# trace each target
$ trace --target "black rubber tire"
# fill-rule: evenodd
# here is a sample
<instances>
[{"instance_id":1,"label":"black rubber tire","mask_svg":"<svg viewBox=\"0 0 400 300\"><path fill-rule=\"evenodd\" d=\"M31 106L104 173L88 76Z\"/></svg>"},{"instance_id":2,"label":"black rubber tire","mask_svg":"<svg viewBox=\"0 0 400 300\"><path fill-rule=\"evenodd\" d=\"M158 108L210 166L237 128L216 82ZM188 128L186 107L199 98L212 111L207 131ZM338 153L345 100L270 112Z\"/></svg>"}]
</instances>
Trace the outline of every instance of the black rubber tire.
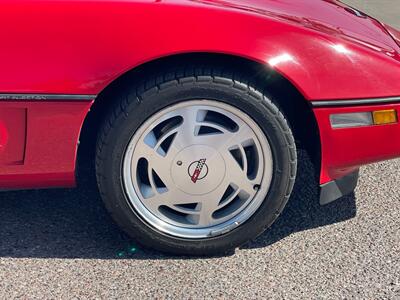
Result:
<instances>
[{"instance_id":1,"label":"black rubber tire","mask_svg":"<svg viewBox=\"0 0 400 300\"><path fill-rule=\"evenodd\" d=\"M116 222L132 237L143 246L172 254L187 255L218 255L229 252L261 234L273 223L282 211L290 197L296 176L297 162L295 141L288 123L276 104L264 93L258 90L256 86L248 81L249 76L233 71L227 71L225 67L201 66L194 65L183 69L172 67L151 78L147 78L140 83L133 83L131 87L126 87L126 91L112 99L116 104L101 128L97 142L96 163L96 172L100 193L107 208ZM226 234L205 239L193 240L173 237L160 232L141 219L129 203L122 182L122 166L124 153L133 134L147 118L165 107L178 102L194 99L206 99L222 101L243 110L257 122L267 137L271 147L274 163L273 177L268 195L254 215L243 224Z\"/></svg>"}]
</instances>

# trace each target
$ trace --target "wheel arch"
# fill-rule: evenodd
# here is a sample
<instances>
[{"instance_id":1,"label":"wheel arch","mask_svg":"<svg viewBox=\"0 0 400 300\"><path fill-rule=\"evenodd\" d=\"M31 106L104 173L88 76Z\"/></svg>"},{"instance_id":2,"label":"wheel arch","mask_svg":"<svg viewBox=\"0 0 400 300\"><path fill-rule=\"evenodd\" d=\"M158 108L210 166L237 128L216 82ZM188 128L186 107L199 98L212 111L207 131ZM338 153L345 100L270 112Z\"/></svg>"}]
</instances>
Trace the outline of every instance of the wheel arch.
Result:
<instances>
[{"instance_id":1,"label":"wheel arch","mask_svg":"<svg viewBox=\"0 0 400 300\"><path fill-rule=\"evenodd\" d=\"M314 165L317 179L319 177L321 148L318 125L310 104L295 85L291 81L268 65L252 59L228 54L197 52L171 55L146 62L126 72L107 85L97 96L83 124L79 139L80 145L77 160L79 166L82 158L86 160L93 158L96 145L97 134L112 106L117 104L111 100L116 93L127 93L129 86L142 79L152 75L159 71L178 65L182 66L191 65L211 65L223 66L230 69L234 69L251 77L254 85L268 95L280 108L290 123L298 147L307 151Z\"/></svg>"}]
</instances>

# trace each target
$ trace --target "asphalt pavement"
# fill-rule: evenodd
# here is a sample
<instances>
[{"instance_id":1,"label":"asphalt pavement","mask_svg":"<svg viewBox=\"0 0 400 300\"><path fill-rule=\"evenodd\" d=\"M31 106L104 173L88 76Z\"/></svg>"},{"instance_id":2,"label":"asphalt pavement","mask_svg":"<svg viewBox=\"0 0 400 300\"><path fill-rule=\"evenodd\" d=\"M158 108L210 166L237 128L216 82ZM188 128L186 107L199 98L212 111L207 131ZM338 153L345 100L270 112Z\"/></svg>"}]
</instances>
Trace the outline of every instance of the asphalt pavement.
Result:
<instances>
[{"instance_id":1,"label":"asphalt pavement","mask_svg":"<svg viewBox=\"0 0 400 300\"><path fill-rule=\"evenodd\" d=\"M129 298L134 299L157 298L180 299L292 298L342 299L346 298L369 299L400 299L400 160L393 160L361 168L360 182L355 193L329 205L322 207L318 205L317 192L310 172L308 159L304 153L299 153L302 160L300 179L296 184L295 191L298 196L293 197L282 215L270 230L232 255L212 258L195 259L165 256L159 253L141 249L122 233L110 219L101 202L97 191L90 176L76 189L6 192L0 193L0 298L43 299ZM400 8L399 0L355 1L349 1L399 27Z\"/></svg>"}]
</instances>

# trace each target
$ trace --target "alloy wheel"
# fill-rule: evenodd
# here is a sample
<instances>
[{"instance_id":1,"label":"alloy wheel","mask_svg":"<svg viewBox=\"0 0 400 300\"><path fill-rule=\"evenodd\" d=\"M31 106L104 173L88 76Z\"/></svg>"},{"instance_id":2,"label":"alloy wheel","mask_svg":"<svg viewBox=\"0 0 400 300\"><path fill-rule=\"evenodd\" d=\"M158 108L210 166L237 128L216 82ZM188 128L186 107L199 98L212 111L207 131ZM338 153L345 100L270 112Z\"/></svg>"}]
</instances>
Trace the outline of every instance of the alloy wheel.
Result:
<instances>
[{"instance_id":1,"label":"alloy wheel","mask_svg":"<svg viewBox=\"0 0 400 300\"><path fill-rule=\"evenodd\" d=\"M122 175L125 191L132 208L145 222L166 234L181 238L196 239L211 237L227 233L242 224L252 216L266 197L271 183L273 171L273 160L270 146L265 135L255 121L242 111L231 105L211 100L190 100L167 107L150 117L133 135L124 155Z\"/></svg>"}]
</instances>

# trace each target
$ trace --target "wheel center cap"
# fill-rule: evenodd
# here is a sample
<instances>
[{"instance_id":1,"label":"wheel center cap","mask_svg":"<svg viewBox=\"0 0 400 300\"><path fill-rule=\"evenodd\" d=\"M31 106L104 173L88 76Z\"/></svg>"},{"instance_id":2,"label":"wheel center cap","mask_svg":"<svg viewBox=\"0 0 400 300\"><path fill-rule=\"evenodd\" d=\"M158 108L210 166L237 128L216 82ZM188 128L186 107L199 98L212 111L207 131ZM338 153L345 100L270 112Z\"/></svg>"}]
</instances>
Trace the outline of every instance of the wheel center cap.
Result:
<instances>
[{"instance_id":1,"label":"wheel center cap","mask_svg":"<svg viewBox=\"0 0 400 300\"><path fill-rule=\"evenodd\" d=\"M176 186L182 191L191 195L201 195L209 193L218 187L221 183L225 176L225 164L224 160L218 151L209 146L203 145L194 145L186 148L179 152L174 159L171 166L171 172L172 178Z\"/></svg>"},{"instance_id":2,"label":"wheel center cap","mask_svg":"<svg viewBox=\"0 0 400 300\"><path fill-rule=\"evenodd\" d=\"M205 178L208 174L208 166L206 163L206 159L204 158L201 159L193 162L189 165L188 169L188 173L193 183L197 183L198 180L201 180Z\"/></svg>"}]
</instances>

